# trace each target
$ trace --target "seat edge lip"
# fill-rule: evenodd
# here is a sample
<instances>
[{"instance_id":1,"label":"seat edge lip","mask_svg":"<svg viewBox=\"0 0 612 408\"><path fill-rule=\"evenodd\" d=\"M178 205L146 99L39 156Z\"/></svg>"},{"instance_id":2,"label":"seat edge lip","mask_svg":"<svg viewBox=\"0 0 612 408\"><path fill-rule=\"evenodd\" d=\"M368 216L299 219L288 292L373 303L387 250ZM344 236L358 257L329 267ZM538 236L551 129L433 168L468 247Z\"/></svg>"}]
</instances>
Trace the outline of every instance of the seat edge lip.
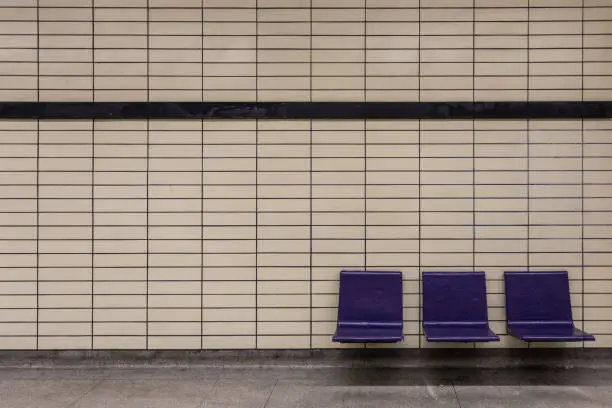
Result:
<instances>
[{"instance_id":1,"label":"seat edge lip","mask_svg":"<svg viewBox=\"0 0 612 408\"><path fill-rule=\"evenodd\" d=\"M357 275L384 275L403 276L401 271L394 271L372 270L341 270L339 275L346 275L350 274Z\"/></svg>"},{"instance_id":2,"label":"seat edge lip","mask_svg":"<svg viewBox=\"0 0 612 408\"><path fill-rule=\"evenodd\" d=\"M578 334L571 336L564 335L560 336L556 336L548 334L520 334L515 331L508 328L508 335L519 339L528 342L570 342L591 341L595 341L596 339L594 335L587 333L582 331Z\"/></svg>"},{"instance_id":3,"label":"seat edge lip","mask_svg":"<svg viewBox=\"0 0 612 408\"><path fill-rule=\"evenodd\" d=\"M488 321L427 321L423 320L422 326L425 328L448 327L454 327L469 328L475 326L477 326L482 329L486 328L490 330L490 326Z\"/></svg>"},{"instance_id":4,"label":"seat edge lip","mask_svg":"<svg viewBox=\"0 0 612 408\"><path fill-rule=\"evenodd\" d=\"M529 342L572 342L591 341L595 341L595 337L587 337L583 336L569 337L565 336L559 337L543 337L521 336L514 336L524 341Z\"/></svg>"},{"instance_id":5,"label":"seat edge lip","mask_svg":"<svg viewBox=\"0 0 612 408\"><path fill-rule=\"evenodd\" d=\"M454 337L442 337L434 336L428 337L426 336L427 341L432 342L454 342L461 343L484 342L499 342L501 337L497 336L493 337L494 336L488 337L474 337L469 339L462 339Z\"/></svg>"},{"instance_id":6,"label":"seat edge lip","mask_svg":"<svg viewBox=\"0 0 612 408\"><path fill-rule=\"evenodd\" d=\"M332 336L332 342L339 343L396 343L404 341L404 336L399 337L383 338L375 338L371 337L367 338L351 338L339 336Z\"/></svg>"},{"instance_id":7,"label":"seat edge lip","mask_svg":"<svg viewBox=\"0 0 612 408\"><path fill-rule=\"evenodd\" d=\"M424 330L426 339L431 342L491 342L500 341L500 336L496 334L487 326L488 333L487 335L471 336L465 336L462 338L458 336L453 335L449 336L431 335L427 333L427 329L425 327ZM469 338L472 340L467 340L464 338Z\"/></svg>"},{"instance_id":8,"label":"seat edge lip","mask_svg":"<svg viewBox=\"0 0 612 408\"><path fill-rule=\"evenodd\" d=\"M475 276L484 276L487 274L483 271L467 271L463 272L451 271L444 272L446 271L424 271L420 274L424 277L427 276L464 276L468 275Z\"/></svg>"},{"instance_id":9,"label":"seat edge lip","mask_svg":"<svg viewBox=\"0 0 612 408\"><path fill-rule=\"evenodd\" d=\"M512 276L533 275L568 275L568 270L564 270L560 269L562 270L558 270L536 271L504 271L504 276Z\"/></svg>"}]
</instances>

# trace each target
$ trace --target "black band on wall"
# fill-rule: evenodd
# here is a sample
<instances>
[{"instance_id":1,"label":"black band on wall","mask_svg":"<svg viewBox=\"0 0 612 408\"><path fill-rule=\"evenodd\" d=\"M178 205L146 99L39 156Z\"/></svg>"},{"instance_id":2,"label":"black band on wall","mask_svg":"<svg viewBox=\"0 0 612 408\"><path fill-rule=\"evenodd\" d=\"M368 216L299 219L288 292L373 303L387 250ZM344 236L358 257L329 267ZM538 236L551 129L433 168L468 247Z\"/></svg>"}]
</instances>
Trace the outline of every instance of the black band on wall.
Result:
<instances>
[{"instance_id":1,"label":"black band on wall","mask_svg":"<svg viewBox=\"0 0 612 408\"><path fill-rule=\"evenodd\" d=\"M587 102L566 101L562 102L0 102L0 119L303 119L353 119L357 120L370 119L582 119L612 118L612 101L591 101Z\"/></svg>"}]
</instances>

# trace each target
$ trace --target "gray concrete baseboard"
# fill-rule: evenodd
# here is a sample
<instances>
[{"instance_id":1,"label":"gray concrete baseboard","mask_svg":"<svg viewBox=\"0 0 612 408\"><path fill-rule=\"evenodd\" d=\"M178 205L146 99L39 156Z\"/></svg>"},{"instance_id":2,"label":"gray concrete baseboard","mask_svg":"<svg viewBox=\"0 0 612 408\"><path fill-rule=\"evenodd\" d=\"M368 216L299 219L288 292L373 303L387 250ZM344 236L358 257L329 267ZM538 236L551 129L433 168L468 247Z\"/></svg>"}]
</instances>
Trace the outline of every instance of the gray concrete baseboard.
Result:
<instances>
[{"instance_id":1,"label":"gray concrete baseboard","mask_svg":"<svg viewBox=\"0 0 612 408\"><path fill-rule=\"evenodd\" d=\"M548 349L540 348L506 349L460 348L462 349L323 349L301 350L110 350L88 350L0 351L0 368L17 367L31 367L35 368L54 367L152 367L251 368L366 368L373 367L438 369L443 368L483 368L506 369L533 368L581 368L608 369L612 368L612 348L562 348Z\"/></svg>"}]
</instances>

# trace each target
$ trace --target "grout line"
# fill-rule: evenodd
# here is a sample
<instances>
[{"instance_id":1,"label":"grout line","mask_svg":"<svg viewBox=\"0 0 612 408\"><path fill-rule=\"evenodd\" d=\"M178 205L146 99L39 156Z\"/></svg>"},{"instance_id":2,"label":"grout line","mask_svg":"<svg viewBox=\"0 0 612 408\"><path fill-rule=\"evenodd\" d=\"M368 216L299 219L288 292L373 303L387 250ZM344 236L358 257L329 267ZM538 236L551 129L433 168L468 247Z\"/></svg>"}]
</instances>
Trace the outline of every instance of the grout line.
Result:
<instances>
[{"instance_id":1,"label":"grout line","mask_svg":"<svg viewBox=\"0 0 612 408\"><path fill-rule=\"evenodd\" d=\"M255 298L255 349L259 349L259 119L255 119L255 286L254 290ZM256 82L255 93L255 99L259 103L259 0L255 0L255 25L256 29L255 40L255 78Z\"/></svg>"},{"instance_id":2,"label":"grout line","mask_svg":"<svg viewBox=\"0 0 612 408\"><path fill-rule=\"evenodd\" d=\"M527 172L526 176L527 182L527 238L526 242L527 264L527 271L531 270L531 220L530 186L530 173L531 151L530 147L531 121L527 119L526 145L527 167ZM526 100L530 103L530 70L531 32L530 28L531 24L531 0L527 0L527 37L526 41L527 43L526 66L527 81L526 85L527 91ZM527 342L526 348L532 348L532 342Z\"/></svg>"},{"instance_id":3,"label":"grout line","mask_svg":"<svg viewBox=\"0 0 612 408\"><path fill-rule=\"evenodd\" d=\"M476 152L476 120L472 117L472 224L473 222L472 231L472 269L476 271L476 240L477 236L476 225L477 225L476 218ZM476 101L476 83L475 79L476 75L476 46L475 39L473 36L472 41L472 101ZM474 35L476 32L476 0L472 0L472 31Z\"/></svg>"},{"instance_id":4,"label":"grout line","mask_svg":"<svg viewBox=\"0 0 612 408\"><path fill-rule=\"evenodd\" d=\"M527 171L526 175L527 183L527 240L526 244L527 266L527 270L530 271L530 250L531 232L530 225L531 221L530 200L530 156L531 154L530 143L531 121L527 118L526 123L526 161ZM526 40L527 44L526 65L526 72L527 76L526 81L527 95L526 93L527 103L530 99L530 52L531 48L530 33L531 18L530 9L531 7L529 3L532 0L528 0L527 13L527 36Z\"/></svg>"},{"instance_id":5,"label":"grout line","mask_svg":"<svg viewBox=\"0 0 612 408\"><path fill-rule=\"evenodd\" d=\"M421 348L422 344L423 331L422 326L422 284L421 280L422 272L422 218L422 149L421 118L418 121L418 170L417 174L418 180L418 243L418 266L417 277L419 284L418 309L419 311L418 334L418 347ZM421 28L421 0L418 0L418 29L419 33L418 38L418 60L417 64L418 84L418 102L421 102L421 71L422 59Z\"/></svg>"},{"instance_id":6,"label":"grout line","mask_svg":"<svg viewBox=\"0 0 612 408\"><path fill-rule=\"evenodd\" d=\"M204 268L205 238L204 233L205 219L204 221L205 207L205 203L204 199L205 195L204 188L205 181L204 174L204 159L205 155L204 130L204 119L201 119L201 194L201 212L200 216L201 222L201 241L200 245L201 251L200 261L201 267L200 276L201 274L200 289L200 349L204 349ZM204 83L204 76L205 72L204 67L204 37L204 24L205 20L204 5L205 0L201 0L201 19L202 25L201 30L202 34L201 45L202 43L201 58L201 72L202 102L205 98Z\"/></svg>"},{"instance_id":7,"label":"grout line","mask_svg":"<svg viewBox=\"0 0 612 408\"><path fill-rule=\"evenodd\" d=\"M309 348L313 348L313 260L313 121L311 118L309 121L309 307ZM312 61L313 51L313 13L312 0L309 0L310 31L309 47L310 49L309 58L309 97L311 103L313 99L313 65Z\"/></svg>"},{"instance_id":8,"label":"grout line","mask_svg":"<svg viewBox=\"0 0 612 408\"><path fill-rule=\"evenodd\" d=\"M95 348L95 286L96 269L95 264L96 259L95 252L95 202L96 204L95 173L96 155L95 140L96 120L92 119L91 126L92 124L91 159L91 234L91 316L90 330L91 332L91 349ZM94 103L96 98L95 63L95 37L96 33L95 28L95 1L91 0L91 20L92 18L91 28L92 74L91 80L92 88L92 100Z\"/></svg>"},{"instance_id":9,"label":"grout line","mask_svg":"<svg viewBox=\"0 0 612 408\"><path fill-rule=\"evenodd\" d=\"M364 270L369 270L368 257L368 251L367 247L368 241L367 237L368 229L368 177L368 163L367 159L368 153L368 128L367 119L364 118L363 123L363 166L363 185L364 209L363 250L364 254L363 256ZM367 82L368 73L367 72L368 61L367 57L368 43L367 41L368 37L367 25L368 25L367 17L368 11L368 0L364 0L364 16L363 27L364 31L363 42L364 59L363 66L364 71L363 84L363 94L364 102L367 102Z\"/></svg>"},{"instance_id":10,"label":"grout line","mask_svg":"<svg viewBox=\"0 0 612 408\"><path fill-rule=\"evenodd\" d=\"M35 340L36 350L40 350L40 264L40 179L40 135L41 131L40 126L40 120L36 119L36 130L37 134L36 143L36 338ZM37 64L37 101L40 102L40 0L37 0L36 14L37 32L37 56L36 60Z\"/></svg>"},{"instance_id":11,"label":"grout line","mask_svg":"<svg viewBox=\"0 0 612 408\"><path fill-rule=\"evenodd\" d=\"M150 230L150 158L151 143L150 137L151 135L150 118L146 118L146 123L146 211L146 276L145 320L145 349L150 350L150 341L149 337L150 329L150 276L150 241L151 239ZM146 9L146 31L147 47L146 80L147 78L146 99L147 103L151 101L150 89L151 91L150 60L151 49L150 44L150 27L151 21L150 10L150 0L146 0L147 4Z\"/></svg>"},{"instance_id":12,"label":"grout line","mask_svg":"<svg viewBox=\"0 0 612 408\"><path fill-rule=\"evenodd\" d=\"M585 227L585 211L584 198L585 194L584 187L585 183L584 172L584 144L585 140L584 131L584 116L581 120L581 265L581 329L586 331L585 322L585 265L585 247L584 243ZM584 0L582 0L581 3L581 59L581 101L584 101L584 49L585 23ZM585 346L585 342L583 339L582 344L583 349Z\"/></svg>"},{"instance_id":13,"label":"grout line","mask_svg":"<svg viewBox=\"0 0 612 408\"><path fill-rule=\"evenodd\" d=\"M481 6L478 8L487 10L498 9L521 9L525 6ZM266 6L262 6L261 9L299 10L301 6L288 6L284 7ZM338 6L336 7L313 7L313 9L320 10L344 10L353 8L355 7ZM40 8L67 9L77 9L87 7L85 6L63 6L43 6ZM449 6L423 6L422 9L433 10L448 10ZM122 6L118 7L103 7L106 9L140 9L143 7L137 6ZM584 9L604 9L609 6L595 5L585 5ZM581 6L562 5L553 8L572 9L579 9ZM236 6L231 8L234 10L248 10L253 8L250 6ZM187 6L179 8L182 10L199 10L198 6ZM221 6L214 6L205 8L208 10L222 10L228 8ZM154 8L157 10L171 10L177 7L160 6ZM452 6L453 9L461 10L465 9L468 10L472 8L468 6ZM377 10L396 10L398 7L376 7ZM552 7L547 5L531 6L535 9L546 9ZM24 9L35 8L35 6L20 6ZM419 7L404 7L407 9L416 9ZM435 22L441 22L437 20Z\"/></svg>"},{"instance_id":14,"label":"grout line","mask_svg":"<svg viewBox=\"0 0 612 408\"><path fill-rule=\"evenodd\" d=\"M367 244L368 220L367 175L368 171L367 154L367 138L368 134L367 125L367 119L364 118L362 126L363 126L363 161L363 196L364 200L363 211L364 222L363 233L363 262L364 270L369 270ZM364 102L367 102L367 39L367 26L368 0L364 0L363 19L363 51L364 57L363 68L364 72L363 79L363 98ZM364 343L362 348L368 348L368 343Z\"/></svg>"},{"instance_id":15,"label":"grout line","mask_svg":"<svg viewBox=\"0 0 612 408\"><path fill-rule=\"evenodd\" d=\"M472 118L472 225L472 270L476 272L476 247L477 237L476 194L476 122L475 118ZM476 0L472 0L472 32L474 35L472 38L472 101L476 102L476 43L475 39L476 29ZM472 345L472 348L476 349L477 347L475 341Z\"/></svg>"}]
</instances>

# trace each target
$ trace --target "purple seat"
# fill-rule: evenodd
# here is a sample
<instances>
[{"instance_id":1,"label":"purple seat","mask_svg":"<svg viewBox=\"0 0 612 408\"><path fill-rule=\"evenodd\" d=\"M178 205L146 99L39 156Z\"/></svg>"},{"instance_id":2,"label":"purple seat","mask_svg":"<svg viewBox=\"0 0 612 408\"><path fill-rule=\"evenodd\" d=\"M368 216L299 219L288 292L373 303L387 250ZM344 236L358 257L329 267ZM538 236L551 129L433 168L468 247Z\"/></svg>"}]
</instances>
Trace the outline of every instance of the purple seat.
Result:
<instances>
[{"instance_id":1,"label":"purple seat","mask_svg":"<svg viewBox=\"0 0 612 408\"><path fill-rule=\"evenodd\" d=\"M481 272L423 272L422 276L423 294L423 327L427 340L433 342L486 342L499 341L499 337L489 329L488 322L485 273Z\"/></svg>"},{"instance_id":2,"label":"purple seat","mask_svg":"<svg viewBox=\"0 0 612 408\"><path fill-rule=\"evenodd\" d=\"M553 271L549 272L504 272L506 304L506 316L508 333L513 336L529 342L546 341L561 341L565 342L574 341L594 341L595 337L574 327L572 316L568 274L567 271Z\"/></svg>"},{"instance_id":3,"label":"purple seat","mask_svg":"<svg viewBox=\"0 0 612 408\"><path fill-rule=\"evenodd\" d=\"M333 338L333 342L350 343L373 342L384 343L398 342L403 340L403 299L402 276L401 272L340 271L340 279L339 300L337 329Z\"/></svg>"}]
</instances>

